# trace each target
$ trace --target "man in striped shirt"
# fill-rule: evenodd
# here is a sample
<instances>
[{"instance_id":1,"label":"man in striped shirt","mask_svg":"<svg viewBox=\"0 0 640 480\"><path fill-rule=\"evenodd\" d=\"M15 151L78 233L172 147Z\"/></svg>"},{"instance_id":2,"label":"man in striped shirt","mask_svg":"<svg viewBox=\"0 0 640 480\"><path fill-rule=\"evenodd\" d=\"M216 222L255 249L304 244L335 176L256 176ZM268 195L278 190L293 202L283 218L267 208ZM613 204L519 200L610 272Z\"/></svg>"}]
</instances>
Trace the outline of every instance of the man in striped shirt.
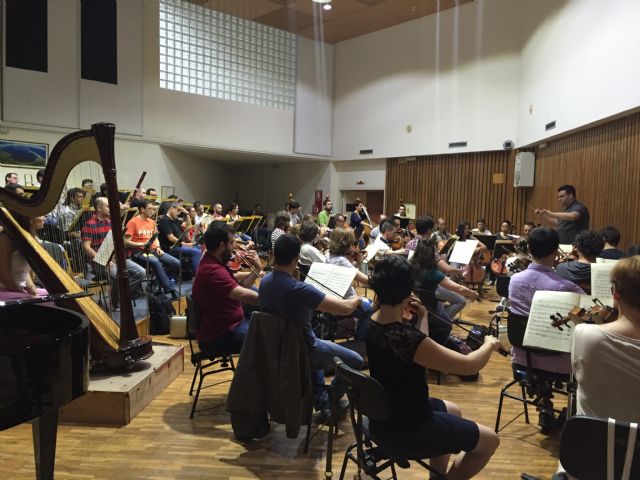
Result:
<instances>
[{"instance_id":1,"label":"man in striped shirt","mask_svg":"<svg viewBox=\"0 0 640 480\"><path fill-rule=\"evenodd\" d=\"M94 261L98 251L104 240L111 229L110 213L107 197L99 197L95 199L95 213L84 225L81 232L81 237L86 255L89 259L94 273L97 279L101 281L106 280L109 278L117 279L117 269L114 259L106 267ZM145 271L143 267L137 264L130 259L126 259L126 266L129 277L129 282L131 289L135 291L136 287L142 282L145 276ZM112 307L117 308L118 303L117 282L112 282Z\"/></svg>"}]
</instances>

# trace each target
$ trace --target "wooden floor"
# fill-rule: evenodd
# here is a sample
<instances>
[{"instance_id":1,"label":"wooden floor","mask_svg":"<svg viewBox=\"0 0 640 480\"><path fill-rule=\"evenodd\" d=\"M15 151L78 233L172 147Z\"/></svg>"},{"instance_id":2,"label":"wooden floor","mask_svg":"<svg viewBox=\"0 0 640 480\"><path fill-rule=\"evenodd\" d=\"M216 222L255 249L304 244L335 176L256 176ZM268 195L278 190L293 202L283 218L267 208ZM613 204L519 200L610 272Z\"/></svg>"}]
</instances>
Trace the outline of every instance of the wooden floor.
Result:
<instances>
[{"instance_id":1,"label":"wooden floor","mask_svg":"<svg viewBox=\"0 0 640 480\"><path fill-rule=\"evenodd\" d=\"M264 440L248 445L239 444L233 437L228 415L223 406L198 414L193 420L189 419L191 400L188 391L193 372L186 347L185 371L126 427L117 428L62 425L59 429L56 470L56 479L256 479L324 479L326 431L313 428L310 451L306 456L303 452L303 436L297 440L286 439L283 425L276 425ZM518 479L522 471L549 479L557 464L558 438L543 436L536 425L537 415L534 411L531 425L526 425L522 416L501 433L501 445L488 466L476 479ZM434 396L454 401L461 406L466 417L493 428L500 389L511 377L510 360L495 354L476 383L463 383L454 375L446 375L441 386L432 384L431 391ZM0 479L30 479L35 478L32 451L31 426L23 425L0 433ZM203 409L224 403L231 375L225 372L208 378L215 382L227 381L203 392L198 406ZM337 479L345 447L353 440L349 422L345 419L341 424L341 432L334 445L333 471ZM470 304L463 312L463 318L486 324L491 317L487 312L497 305L492 301ZM399 477L403 479L426 479L426 473L416 466L409 470L399 470ZM505 420L521 410L518 403L508 402L505 409ZM354 470L351 466L345 478L352 479ZM177 343L187 343L163 338L155 339Z\"/></svg>"}]
</instances>

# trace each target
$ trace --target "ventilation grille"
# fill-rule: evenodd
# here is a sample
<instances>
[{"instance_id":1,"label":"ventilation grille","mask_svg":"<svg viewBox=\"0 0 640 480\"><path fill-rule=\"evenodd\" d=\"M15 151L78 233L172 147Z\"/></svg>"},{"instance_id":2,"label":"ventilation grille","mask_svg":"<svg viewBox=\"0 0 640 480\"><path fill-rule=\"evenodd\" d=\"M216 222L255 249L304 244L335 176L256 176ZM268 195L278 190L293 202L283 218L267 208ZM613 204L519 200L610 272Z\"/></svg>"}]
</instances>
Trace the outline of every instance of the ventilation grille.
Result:
<instances>
[{"instance_id":1,"label":"ventilation grille","mask_svg":"<svg viewBox=\"0 0 640 480\"><path fill-rule=\"evenodd\" d=\"M279 5L286 6L290 5L290 4L294 3L295 0L269 0L273 3L275 3Z\"/></svg>"},{"instance_id":2,"label":"ventilation grille","mask_svg":"<svg viewBox=\"0 0 640 480\"><path fill-rule=\"evenodd\" d=\"M360 150L359 152L361 155L372 154L373 154L373 149L362 149L364 150Z\"/></svg>"},{"instance_id":3,"label":"ventilation grille","mask_svg":"<svg viewBox=\"0 0 640 480\"><path fill-rule=\"evenodd\" d=\"M361 3L365 5L371 7L382 3L386 0L357 0Z\"/></svg>"},{"instance_id":4,"label":"ventilation grille","mask_svg":"<svg viewBox=\"0 0 640 480\"><path fill-rule=\"evenodd\" d=\"M545 125L545 131L548 131L556 128L556 121L553 121Z\"/></svg>"},{"instance_id":5,"label":"ventilation grille","mask_svg":"<svg viewBox=\"0 0 640 480\"><path fill-rule=\"evenodd\" d=\"M461 141L459 142L450 142L449 144L449 148L456 148L467 147L467 141Z\"/></svg>"}]
</instances>

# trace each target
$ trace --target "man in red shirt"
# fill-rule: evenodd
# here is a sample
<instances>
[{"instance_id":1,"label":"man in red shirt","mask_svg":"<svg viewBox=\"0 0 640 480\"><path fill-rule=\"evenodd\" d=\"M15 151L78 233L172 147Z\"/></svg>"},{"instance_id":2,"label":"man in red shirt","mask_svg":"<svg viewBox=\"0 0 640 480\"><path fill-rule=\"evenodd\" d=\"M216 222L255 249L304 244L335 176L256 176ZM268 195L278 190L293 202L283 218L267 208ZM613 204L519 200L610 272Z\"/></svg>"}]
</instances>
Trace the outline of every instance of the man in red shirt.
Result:
<instances>
[{"instance_id":1,"label":"man in red shirt","mask_svg":"<svg viewBox=\"0 0 640 480\"><path fill-rule=\"evenodd\" d=\"M259 305L258 293L251 289L261 270L261 265L256 253L245 255L253 262L257 272L238 272L234 274L227 268L227 263L231 259L235 240L232 230L224 222L214 221L205 232L204 241L207 251L201 261L193 283L192 296L200 311L199 325L196 334L201 351L223 354L239 353L248 329L249 321L244 312L242 304Z\"/></svg>"},{"instance_id":2,"label":"man in red shirt","mask_svg":"<svg viewBox=\"0 0 640 480\"><path fill-rule=\"evenodd\" d=\"M151 202L145 199L141 201L139 208L139 215L131 219L126 225L125 238L125 244L131 253L130 258L136 263L144 268L149 267L154 271L165 293L170 293L173 300L178 299L178 292L170 281L165 268L172 274L175 275L179 272L180 264L178 259L162 251L156 238L149 247L146 253L145 248L148 242L156 232L156 222L150 217L155 213L155 208Z\"/></svg>"}]
</instances>

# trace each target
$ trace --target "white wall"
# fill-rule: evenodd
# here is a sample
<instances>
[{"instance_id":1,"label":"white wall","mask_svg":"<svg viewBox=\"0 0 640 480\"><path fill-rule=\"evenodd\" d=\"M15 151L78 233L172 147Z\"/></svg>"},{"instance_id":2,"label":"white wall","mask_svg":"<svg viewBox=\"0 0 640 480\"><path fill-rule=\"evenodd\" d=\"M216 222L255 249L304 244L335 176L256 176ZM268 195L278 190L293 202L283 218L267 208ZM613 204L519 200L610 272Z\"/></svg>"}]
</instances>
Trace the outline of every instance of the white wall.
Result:
<instances>
[{"instance_id":1,"label":"white wall","mask_svg":"<svg viewBox=\"0 0 640 480\"><path fill-rule=\"evenodd\" d=\"M518 145L525 145L572 130L640 106L640 64L637 60L640 56L640 29L637 24L640 17L640 2L633 0L620 0L603 3L598 0L559 2L555 0L537 0L524 5L523 20L530 23L541 10L552 11L537 27L524 46L521 59L520 98L518 110ZM558 124L554 130L545 133L545 124L555 120Z\"/></svg>"},{"instance_id":2,"label":"white wall","mask_svg":"<svg viewBox=\"0 0 640 480\"><path fill-rule=\"evenodd\" d=\"M336 48L336 71L334 109L334 159L349 160L360 158L359 149L373 149L374 157L389 157L447 153L449 141L468 141L468 148L455 151L476 151L500 149L506 139L515 139L518 92L520 37L517 14L520 1L478 0L470 4L340 43Z\"/></svg>"},{"instance_id":3,"label":"white wall","mask_svg":"<svg viewBox=\"0 0 640 480\"><path fill-rule=\"evenodd\" d=\"M115 143L115 152L118 186L122 189L130 189L134 187L143 171L148 171L143 185L144 189L152 187L160 190L161 186L176 186L176 193L188 201L196 199L208 201L219 196L223 198L232 198L227 166L222 166L208 159L205 159L154 143L128 139L118 138ZM65 133L59 132L10 128L8 133L2 135L2 139L28 141L49 144L49 153ZM24 182L24 173L32 174L34 181L37 169L29 169L10 167L0 167L0 178L4 181L4 175L9 172L18 173L20 183ZM73 186L79 186L80 179L76 179L78 184Z\"/></svg>"}]
</instances>

